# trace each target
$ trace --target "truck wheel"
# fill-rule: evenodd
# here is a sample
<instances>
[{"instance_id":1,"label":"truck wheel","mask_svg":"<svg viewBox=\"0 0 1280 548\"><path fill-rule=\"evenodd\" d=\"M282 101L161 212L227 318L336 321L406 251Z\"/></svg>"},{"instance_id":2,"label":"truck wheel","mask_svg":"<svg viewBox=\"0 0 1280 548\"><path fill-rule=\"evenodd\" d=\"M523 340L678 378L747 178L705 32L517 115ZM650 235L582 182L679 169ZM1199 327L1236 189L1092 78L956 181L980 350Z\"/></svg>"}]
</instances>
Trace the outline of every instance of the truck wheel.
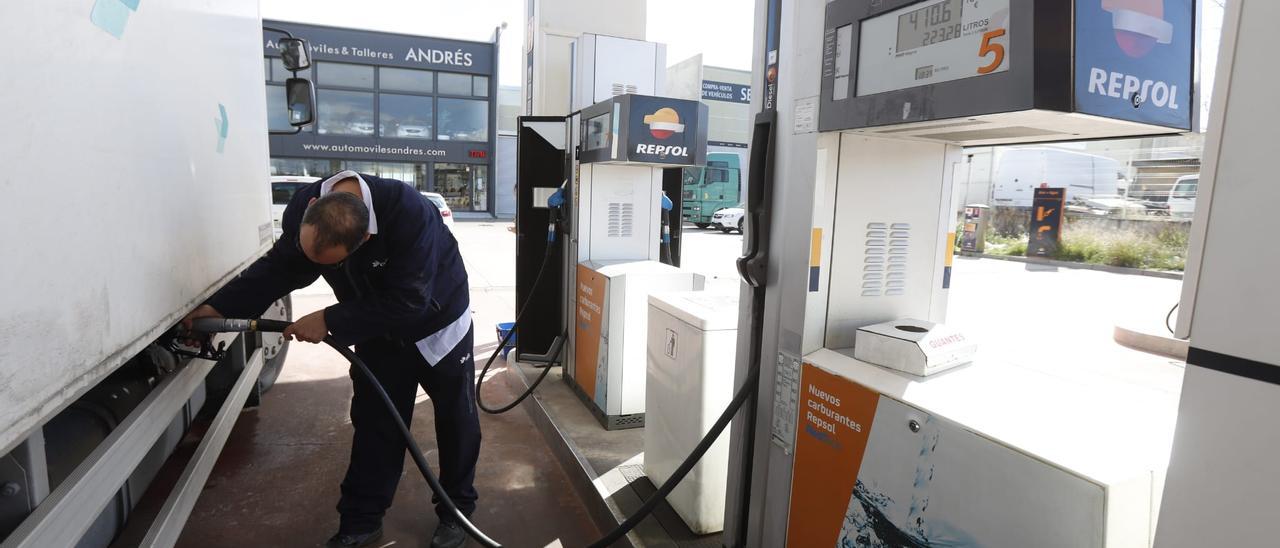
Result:
<instances>
[{"instance_id":1,"label":"truck wheel","mask_svg":"<svg viewBox=\"0 0 1280 548\"><path fill-rule=\"evenodd\" d=\"M737 230L739 234L744 234L744 226L743 219L740 219L737 224Z\"/></svg>"},{"instance_id":2,"label":"truck wheel","mask_svg":"<svg viewBox=\"0 0 1280 548\"><path fill-rule=\"evenodd\" d=\"M260 340L264 361L258 381L260 393L264 394L272 388L281 372L288 350L289 341L280 334L276 333L260 333ZM261 317L267 319L291 321L292 315L291 296L287 296L273 303Z\"/></svg>"},{"instance_id":3,"label":"truck wheel","mask_svg":"<svg viewBox=\"0 0 1280 548\"><path fill-rule=\"evenodd\" d=\"M705 229L709 227L711 225L708 223L695 223L695 226L700 229Z\"/></svg>"}]
</instances>

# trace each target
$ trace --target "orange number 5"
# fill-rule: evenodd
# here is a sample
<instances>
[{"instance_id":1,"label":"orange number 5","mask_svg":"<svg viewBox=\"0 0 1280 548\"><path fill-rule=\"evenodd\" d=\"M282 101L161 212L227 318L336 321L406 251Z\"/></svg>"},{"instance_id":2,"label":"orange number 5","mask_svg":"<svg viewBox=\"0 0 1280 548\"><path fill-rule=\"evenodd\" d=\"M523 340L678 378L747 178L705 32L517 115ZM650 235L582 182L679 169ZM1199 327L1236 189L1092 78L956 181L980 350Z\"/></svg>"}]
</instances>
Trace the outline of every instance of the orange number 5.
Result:
<instances>
[{"instance_id":1,"label":"orange number 5","mask_svg":"<svg viewBox=\"0 0 1280 548\"><path fill-rule=\"evenodd\" d=\"M992 72L999 68L1003 63L1005 59L1005 48L1003 44L996 43L992 43L991 40L1004 36L1006 34L1006 30L1002 28L986 32L983 36L979 51L979 57L987 57L990 53L995 53L995 59L988 65L978 68L978 74L987 74Z\"/></svg>"}]
</instances>

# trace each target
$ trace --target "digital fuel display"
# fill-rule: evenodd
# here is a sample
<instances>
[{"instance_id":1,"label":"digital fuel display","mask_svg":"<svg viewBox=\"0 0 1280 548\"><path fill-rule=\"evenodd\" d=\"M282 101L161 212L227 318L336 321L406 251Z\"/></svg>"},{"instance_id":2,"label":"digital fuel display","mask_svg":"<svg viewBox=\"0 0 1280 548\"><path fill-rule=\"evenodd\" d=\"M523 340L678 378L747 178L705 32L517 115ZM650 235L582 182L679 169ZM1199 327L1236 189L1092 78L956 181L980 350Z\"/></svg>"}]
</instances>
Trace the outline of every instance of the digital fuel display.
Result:
<instances>
[{"instance_id":1,"label":"digital fuel display","mask_svg":"<svg viewBox=\"0 0 1280 548\"><path fill-rule=\"evenodd\" d=\"M1010 66L1009 36L1010 0L925 0L861 21L858 34L855 96L862 96L1005 72ZM840 52L853 51L852 32L842 33L840 28L835 35L836 71L833 99L849 99L850 78L842 80Z\"/></svg>"},{"instance_id":2,"label":"digital fuel display","mask_svg":"<svg viewBox=\"0 0 1280 548\"><path fill-rule=\"evenodd\" d=\"M963 0L945 0L945 1L914 10L898 16L897 52L903 52L957 38L961 35L962 27L961 23L963 4Z\"/></svg>"}]
</instances>

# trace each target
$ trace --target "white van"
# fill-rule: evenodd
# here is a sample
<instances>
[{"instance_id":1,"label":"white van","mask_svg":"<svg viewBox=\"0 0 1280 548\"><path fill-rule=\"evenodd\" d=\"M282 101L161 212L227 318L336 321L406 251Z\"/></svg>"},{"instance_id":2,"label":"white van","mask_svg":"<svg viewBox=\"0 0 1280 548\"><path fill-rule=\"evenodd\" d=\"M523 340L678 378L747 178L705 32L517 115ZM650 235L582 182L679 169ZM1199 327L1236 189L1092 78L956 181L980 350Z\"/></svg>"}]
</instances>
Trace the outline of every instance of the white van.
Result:
<instances>
[{"instance_id":1,"label":"white van","mask_svg":"<svg viewBox=\"0 0 1280 548\"><path fill-rule=\"evenodd\" d=\"M1027 147L1004 150L999 156L993 177L992 206L1031 207L1035 188L1041 187L1066 188L1066 202L1097 196L1118 196L1123 175L1121 164L1114 159L1085 153L1046 147Z\"/></svg>"},{"instance_id":2,"label":"white van","mask_svg":"<svg viewBox=\"0 0 1280 548\"><path fill-rule=\"evenodd\" d=\"M1180 176L1171 189L1167 202L1169 206L1169 211L1172 216L1179 217L1189 217L1193 216L1198 189L1199 174Z\"/></svg>"},{"instance_id":3,"label":"white van","mask_svg":"<svg viewBox=\"0 0 1280 548\"><path fill-rule=\"evenodd\" d=\"M318 180L318 177L298 176L271 176L272 211L273 233L275 239L279 238L282 232L281 225L283 212L296 191Z\"/></svg>"}]
</instances>

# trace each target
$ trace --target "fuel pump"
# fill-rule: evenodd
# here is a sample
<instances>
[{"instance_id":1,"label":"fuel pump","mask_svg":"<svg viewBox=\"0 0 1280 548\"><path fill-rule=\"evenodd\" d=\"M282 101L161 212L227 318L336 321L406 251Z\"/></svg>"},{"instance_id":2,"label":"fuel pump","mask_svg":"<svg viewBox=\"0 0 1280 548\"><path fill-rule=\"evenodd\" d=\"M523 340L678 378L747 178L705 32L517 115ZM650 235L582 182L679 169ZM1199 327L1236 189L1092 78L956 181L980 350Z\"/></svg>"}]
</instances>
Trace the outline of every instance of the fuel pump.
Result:
<instances>
[{"instance_id":1,"label":"fuel pump","mask_svg":"<svg viewBox=\"0 0 1280 548\"><path fill-rule=\"evenodd\" d=\"M1035 364L986 361L960 326L945 324L957 208L951 202L951 177L962 147L1170 134L1193 129L1195 9L1192 0L1168 0L1138 5L1102 0L1055 2L1000 0L835 0L824 2L757 0L758 107L779 113L774 156L765 160L780 184L767 199L770 255L750 278L764 286L762 311L744 311L738 332L761 334L739 344L738 382L759 373L761 386L747 436L735 428L726 544L756 546L1149 546L1174 417L1132 404L1127 391L1081 369L1045 371Z\"/></svg>"},{"instance_id":2,"label":"fuel pump","mask_svg":"<svg viewBox=\"0 0 1280 548\"><path fill-rule=\"evenodd\" d=\"M663 170L705 164L707 107L700 102L631 94L613 97L581 110L570 117L570 143L575 143L570 172L572 191L570 237L565 243L566 305L569 342L565 356L565 378L607 429L643 426L645 395L647 297L650 292L702 290L703 276L663 263L669 229L663 225Z\"/></svg>"}]
</instances>

